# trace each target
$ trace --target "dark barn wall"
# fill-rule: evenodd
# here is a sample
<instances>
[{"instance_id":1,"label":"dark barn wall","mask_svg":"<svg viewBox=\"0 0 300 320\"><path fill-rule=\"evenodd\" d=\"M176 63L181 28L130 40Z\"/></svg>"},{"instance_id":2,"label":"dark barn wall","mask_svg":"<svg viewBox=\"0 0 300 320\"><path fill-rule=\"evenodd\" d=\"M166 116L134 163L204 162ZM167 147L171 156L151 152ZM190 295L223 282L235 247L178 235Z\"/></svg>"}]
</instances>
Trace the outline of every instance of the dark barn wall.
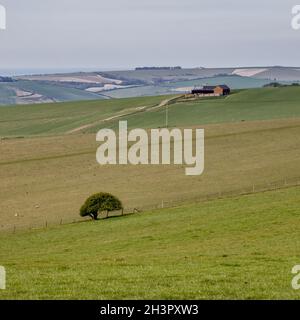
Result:
<instances>
[{"instance_id":1,"label":"dark barn wall","mask_svg":"<svg viewBox=\"0 0 300 320\"><path fill-rule=\"evenodd\" d=\"M192 89L192 94L214 94L214 90L208 90L198 89L194 89L193 91Z\"/></svg>"}]
</instances>

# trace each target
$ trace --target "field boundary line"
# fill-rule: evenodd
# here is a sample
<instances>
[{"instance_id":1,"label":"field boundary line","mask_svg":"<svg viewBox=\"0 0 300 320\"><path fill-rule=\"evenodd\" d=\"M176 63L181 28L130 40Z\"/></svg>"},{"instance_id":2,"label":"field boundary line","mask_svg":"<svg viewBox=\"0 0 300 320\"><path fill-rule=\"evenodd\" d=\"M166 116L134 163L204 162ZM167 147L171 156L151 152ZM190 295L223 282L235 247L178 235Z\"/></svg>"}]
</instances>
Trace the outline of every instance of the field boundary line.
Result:
<instances>
[{"instance_id":1,"label":"field boundary line","mask_svg":"<svg viewBox=\"0 0 300 320\"><path fill-rule=\"evenodd\" d=\"M162 199L156 204L141 206L124 208L123 210L112 212L107 217L106 215L100 216L99 220L104 220L108 218L126 216L134 214L142 214L145 212L164 209L169 209L182 206L201 203L209 201L227 199L238 197L279 190L292 188L295 187L300 186L300 177L295 178L279 180L263 184L254 184L244 188L236 190L232 190L224 192L217 192L204 195L201 195L188 198L188 197L176 200L170 200ZM50 219L39 222L35 224L27 225L11 224L7 226L0 226L0 232L4 234L10 233L14 234L31 230L41 230L62 225L68 225L90 221L90 218L77 218L72 217L68 218L60 218L55 221Z\"/></svg>"}]
</instances>

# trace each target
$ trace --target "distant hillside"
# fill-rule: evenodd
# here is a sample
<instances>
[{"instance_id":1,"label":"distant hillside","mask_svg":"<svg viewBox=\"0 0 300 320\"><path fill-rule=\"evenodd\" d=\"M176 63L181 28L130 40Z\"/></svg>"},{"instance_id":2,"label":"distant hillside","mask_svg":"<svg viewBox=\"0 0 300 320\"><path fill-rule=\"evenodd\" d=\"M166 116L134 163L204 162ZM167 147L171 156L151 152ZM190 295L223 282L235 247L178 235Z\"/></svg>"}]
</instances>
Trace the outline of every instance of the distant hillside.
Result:
<instances>
[{"instance_id":1,"label":"distant hillside","mask_svg":"<svg viewBox=\"0 0 300 320\"><path fill-rule=\"evenodd\" d=\"M9 77L6 77L0 76L0 82L13 82L13 79Z\"/></svg>"},{"instance_id":2,"label":"distant hillside","mask_svg":"<svg viewBox=\"0 0 300 320\"><path fill-rule=\"evenodd\" d=\"M0 82L0 105L25 104L42 103L71 101L84 100L89 100L104 99L105 97L100 95L75 88L69 87L65 87L55 83L50 83L38 81L16 80L12 82Z\"/></svg>"},{"instance_id":3,"label":"distant hillside","mask_svg":"<svg viewBox=\"0 0 300 320\"><path fill-rule=\"evenodd\" d=\"M143 81L148 84L152 84L164 82L172 82L182 80L195 80L195 79L221 76L229 76L236 75L244 77L270 80L285 81L300 81L300 68L286 67L253 67L249 68L245 67L237 68L204 68L181 69L149 69L139 70L106 72L106 76L118 79L138 79Z\"/></svg>"},{"instance_id":4,"label":"distant hillside","mask_svg":"<svg viewBox=\"0 0 300 320\"><path fill-rule=\"evenodd\" d=\"M152 66L154 67L136 67L135 70L180 70L183 68L179 66L171 67L156 67Z\"/></svg>"},{"instance_id":5,"label":"distant hillside","mask_svg":"<svg viewBox=\"0 0 300 320\"><path fill-rule=\"evenodd\" d=\"M0 105L58 102L81 100L90 100L146 96L163 95L176 93L184 93L191 90L195 86L199 86L207 84L213 85L223 83L228 85L233 89L259 88L271 82L288 83L300 81L300 68L284 67L275 67L205 68L201 67L197 68L184 69L180 67L140 67L135 70L119 71L111 71L79 72L59 74L27 75L10 78L6 77L0 77Z\"/></svg>"}]
</instances>

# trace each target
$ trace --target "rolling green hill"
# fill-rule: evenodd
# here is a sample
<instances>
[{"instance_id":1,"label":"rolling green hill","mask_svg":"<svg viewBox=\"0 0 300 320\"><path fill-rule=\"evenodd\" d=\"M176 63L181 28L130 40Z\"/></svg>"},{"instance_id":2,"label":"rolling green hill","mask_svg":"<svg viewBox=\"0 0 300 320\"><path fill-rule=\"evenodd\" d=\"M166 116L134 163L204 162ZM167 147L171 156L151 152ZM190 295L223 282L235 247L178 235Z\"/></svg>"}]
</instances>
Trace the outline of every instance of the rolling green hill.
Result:
<instances>
[{"instance_id":1,"label":"rolling green hill","mask_svg":"<svg viewBox=\"0 0 300 320\"><path fill-rule=\"evenodd\" d=\"M225 98L208 98L196 101L179 103L169 106L169 126L172 127L192 126L216 123L222 123L246 121L266 120L274 119L300 117L300 87L285 87L281 88L268 88L241 90ZM142 113L126 117L130 127L153 128L165 126L165 107L151 112ZM95 132L104 127L103 124L87 129L88 132ZM118 124L117 121L111 121L110 125L107 122L104 126L116 128Z\"/></svg>"},{"instance_id":2,"label":"rolling green hill","mask_svg":"<svg viewBox=\"0 0 300 320\"><path fill-rule=\"evenodd\" d=\"M291 288L292 275L291 270L293 266L300 263L298 243L300 228L300 187L265 193L229 199L217 200L172 209L160 210L105 220L75 224L44 230L33 231L14 235L0 235L0 260L7 270L7 290L0 291L0 299L193 299L299 299L299 292Z\"/></svg>"},{"instance_id":3,"label":"rolling green hill","mask_svg":"<svg viewBox=\"0 0 300 320\"><path fill-rule=\"evenodd\" d=\"M160 97L149 97L145 98L136 98L117 100L87 101L61 103L39 104L20 106L0 107L0 136L6 136L56 134L66 133L71 130L98 120L99 121L112 117L127 110L132 112L139 111L135 109L142 106L154 106L164 98Z\"/></svg>"},{"instance_id":4,"label":"rolling green hill","mask_svg":"<svg viewBox=\"0 0 300 320\"><path fill-rule=\"evenodd\" d=\"M7 107L0 108L0 136L18 136L54 134L61 134L76 130L93 133L104 127L117 127L121 114L123 119L129 120L129 127L148 128L157 128L165 125L165 107L157 108L151 111L147 108L157 105L163 100L173 96L158 96L156 97L147 97L109 100L73 102L56 104L49 104ZM214 123L220 123L291 118L300 116L300 87L283 87L281 88L273 88L251 89L238 91L226 98L212 98L189 102L178 103L169 106L169 126L181 126L202 125Z\"/></svg>"}]
</instances>

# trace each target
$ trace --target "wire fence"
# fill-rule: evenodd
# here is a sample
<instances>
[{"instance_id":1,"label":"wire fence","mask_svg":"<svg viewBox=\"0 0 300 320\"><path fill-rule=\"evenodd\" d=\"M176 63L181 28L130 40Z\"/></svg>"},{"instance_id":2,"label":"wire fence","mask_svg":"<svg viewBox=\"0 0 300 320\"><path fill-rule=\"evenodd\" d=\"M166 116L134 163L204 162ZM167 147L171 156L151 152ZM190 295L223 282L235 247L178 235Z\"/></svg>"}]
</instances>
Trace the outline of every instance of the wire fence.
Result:
<instances>
[{"instance_id":1,"label":"wire fence","mask_svg":"<svg viewBox=\"0 0 300 320\"><path fill-rule=\"evenodd\" d=\"M256 184L243 188L234 189L226 191L221 191L213 193L205 194L173 200L162 200L155 204L151 204L143 206L139 206L130 208L124 208L123 210L106 213L101 213L99 216L99 220L104 219L129 215L131 214L140 213L161 209L173 208L193 203L197 203L211 200L229 198L238 196L247 195L297 186L300 186L300 176L295 178L292 178L275 181L262 184ZM39 221L27 225L21 224L12 224L0 226L0 232L15 233L22 231L41 229L62 225L72 224L85 222L91 220L91 218L83 218L80 217L76 218L54 218L43 221L44 222Z\"/></svg>"}]
</instances>

